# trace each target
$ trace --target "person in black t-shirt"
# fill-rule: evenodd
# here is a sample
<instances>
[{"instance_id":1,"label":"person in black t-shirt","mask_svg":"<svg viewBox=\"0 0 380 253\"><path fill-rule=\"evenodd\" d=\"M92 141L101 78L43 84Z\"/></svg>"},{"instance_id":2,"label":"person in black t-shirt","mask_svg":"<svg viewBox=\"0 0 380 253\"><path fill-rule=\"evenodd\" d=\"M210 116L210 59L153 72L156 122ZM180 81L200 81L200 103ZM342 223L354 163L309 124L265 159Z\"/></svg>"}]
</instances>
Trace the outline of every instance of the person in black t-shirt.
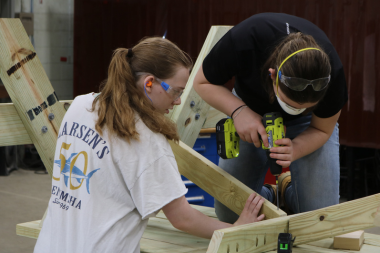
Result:
<instances>
[{"instance_id":1,"label":"person in black t-shirt","mask_svg":"<svg viewBox=\"0 0 380 253\"><path fill-rule=\"evenodd\" d=\"M302 18L280 13L263 13L254 15L232 28L214 47L205 59L194 80L194 89L208 104L232 117L237 131L240 137L240 153L238 158L225 160L220 159L219 166L275 204L275 187L263 186L264 179L268 168L265 152L261 147L259 136L262 138L264 145L268 147L268 139L260 118L266 113L278 111L282 114L286 128L286 138L275 142L283 147L271 148L271 157L277 159L277 163L284 167L289 167L292 174L291 179L288 173L280 177L280 187L282 203L294 213L309 211L339 203L339 154L338 119L342 108L348 99L345 79L342 64L336 51L324 32L312 23ZM215 208L219 219L228 222L234 222L238 216L215 200ZM222 85L235 76L235 84L232 93Z\"/></svg>"}]
</instances>

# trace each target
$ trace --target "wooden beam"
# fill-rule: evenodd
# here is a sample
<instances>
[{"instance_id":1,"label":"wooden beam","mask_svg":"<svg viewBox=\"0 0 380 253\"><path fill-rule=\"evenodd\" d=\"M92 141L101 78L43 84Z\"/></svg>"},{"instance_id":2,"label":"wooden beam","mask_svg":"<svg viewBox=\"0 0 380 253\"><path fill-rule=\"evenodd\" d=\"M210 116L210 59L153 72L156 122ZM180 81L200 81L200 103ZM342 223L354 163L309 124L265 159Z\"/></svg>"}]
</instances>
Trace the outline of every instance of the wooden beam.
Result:
<instances>
[{"instance_id":1,"label":"wooden beam","mask_svg":"<svg viewBox=\"0 0 380 253\"><path fill-rule=\"evenodd\" d=\"M33 144L21 120L13 103L0 103L0 146L9 146L18 145ZM223 118L226 118L227 116L214 108L210 108L205 122L201 129L200 133L215 133L215 126L218 121ZM60 100L59 103L67 110L71 104L73 100Z\"/></svg>"},{"instance_id":2,"label":"wooden beam","mask_svg":"<svg viewBox=\"0 0 380 253\"><path fill-rule=\"evenodd\" d=\"M254 191L229 174L182 142L178 145L170 141L171 146L177 162L180 174L183 175L222 203L230 209L239 215L243 209L246 201L251 193L255 192ZM277 207L270 202L266 200L261 210L261 213L265 213L266 219L277 218L275 217L286 216L286 213L281 210L277 210Z\"/></svg>"},{"instance_id":3,"label":"wooden beam","mask_svg":"<svg viewBox=\"0 0 380 253\"><path fill-rule=\"evenodd\" d=\"M271 250L277 247L278 237L279 233L285 233L288 231L289 221L289 217L281 217L277 218L255 223L215 231L211 240L207 253L215 253L238 252L262 252Z\"/></svg>"},{"instance_id":4,"label":"wooden beam","mask_svg":"<svg viewBox=\"0 0 380 253\"><path fill-rule=\"evenodd\" d=\"M37 239L39 235L41 228L39 225L41 221L40 220L36 220L36 221L27 222L25 223L21 223L16 225L16 234L20 236L29 237L27 238Z\"/></svg>"},{"instance_id":5,"label":"wooden beam","mask_svg":"<svg viewBox=\"0 0 380 253\"><path fill-rule=\"evenodd\" d=\"M215 128L218 121L219 121L224 118L227 118L227 115L223 113L212 107L210 107L209 111L208 111L206 120L203 125L202 128L202 129L209 128Z\"/></svg>"},{"instance_id":6,"label":"wooden beam","mask_svg":"<svg viewBox=\"0 0 380 253\"><path fill-rule=\"evenodd\" d=\"M294 245L303 244L309 242L352 232L376 226L376 225L380 218L380 194L376 194L371 196L324 208L294 216L289 216L289 232L298 237L297 238Z\"/></svg>"},{"instance_id":7,"label":"wooden beam","mask_svg":"<svg viewBox=\"0 0 380 253\"><path fill-rule=\"evenodd\" d=\"M364 242L364 230L361 230L353 232L334 237L334 248L337 249L358 250L356 251L360 250L360 249Z\"/></svg>"},{"instance_id":8,"label":"wooden beam","mask_svg":"<svg viewBox=\"0 0 380 253\"><path fill-rule=\"evenodd\" d=\"M205 134L216 133L216 129L215 127L213 128L203 128L200 130L200 134Z\"/></svg>"},{"instance_id":9,"label":"wooden beam","mask_svg":"<svg viewBox=\"0 0 380 253\"><path fill-rule=\"evenodd\" d=\"M29 136L29 135L24 125L19 116L15 107L12 103L1 103L0 106L0 146L7 146L18 145L31 144L33 143Z\"/></svg>"},{"instance_id":10,"label":"wooden beam","mask_svg":"<svg viewBox=\"0 0 380 253\"><path fill-rule=\"evenodd\" d=\"M15 107L13 103L1 103L0 106L0 146L9 146L18 145L33 144L33 143ZM67 111L68 106L72 103L72 100L62 100L59 102Z\"/></svg>"},{"instance_id":11,"label":"wooden beam","mask_svg":"<svg viewBox=\"0 0 380 253\"><path fill-rule=\"evenodd\" d=\"M226 32L232 28L232 26L212 26L204 43L188 81L184 93L181 98L182 102L181 105L175 106L172 112L168 115L177 125L181 141L192 148L206 119L206 116L209 110L210 106L200 98L193 88L193 81L198 70L201 66L205 57L218 41L223 37Z\"/></svg>"},{"instance_id":12,"label":"wooden beam","mask_svg":"<svg viewBox=\"0 0 380 253\"><path fill-rule=\"evenodd\" d=\"M369 245L379 246L380 248L380 236L375 235L373 234L365 233L364 237L365 239L365 244L371 244Z\"/></svg>"},{"instance_id":13,"label":"wooden beam","mask_svg":"<svg viewBox=\"0 0 380 253\"><path fill-rule=\"evenodd\" d=\"M174 228L161 211L159 214L162 218L150 218L146 229L140 242L141 252L158 253L162 253L166 252L175 253L183 252L192 253L198 252L199 253L206 252L208 246L210 241L206 239L196 237L185 233ZM332 250L333 241L332 237L318 241L298 246L293 248L293 252L302 253L343 253L348 251ZM16 231L18 235L25 236L31 238L37 239L40 229L38 225L39 221L35 221L17 225ZM360 252L371 253L376 253L380 252L380 245L371 243L380 241L380 235L377 235L365 233L365 241ZM229 251L226 250L222 253L248 252L242 250L241 244L238 245L232 242L230 245ZM263 238L259 238L258 244L262 243ZM277 251L270 251L267 253L277 253ZM255 244L255 236L251 239ZM202 209L200 211L204 213Z\"/></svg>"},{"instance_id":14,"label":"wooden beam","mask_svg":"<svg viewBox=\"0 0 380 253\"><path fill-rule=\"evenodd\" d=\"M63 106L59 103L57 103L58 99L31 43L22 24L19 19L0 19L0 76L8 93L12 100L20 118L29 136L36 148L44 164L47 171L52 175L55 147L59 129L62 120L65 113ZM54 119L49 120L48 115L54 115Z\"/></svg>"},{"instance_id":15,"label":"wooden beam","mask_svg":"<svg viewBox=\"0 0 380 253\"><path fill-rule=\"evenodd\" d=\"M253 253L266 251L277 248L278 234L289 231L296 239L293 245L298 245L320 240L375 226L380 221L380 194L376 194L365 198L355 200L305 213L284 217L282 217L266 221L215 231L209 247L208 253L225 252L229 248L233 248L237 243L239 246L239 252L249 252ZM269 231L273 236L268 236ZM267 227L271 227L268 232Z\"/></svg>"}]
</instances>

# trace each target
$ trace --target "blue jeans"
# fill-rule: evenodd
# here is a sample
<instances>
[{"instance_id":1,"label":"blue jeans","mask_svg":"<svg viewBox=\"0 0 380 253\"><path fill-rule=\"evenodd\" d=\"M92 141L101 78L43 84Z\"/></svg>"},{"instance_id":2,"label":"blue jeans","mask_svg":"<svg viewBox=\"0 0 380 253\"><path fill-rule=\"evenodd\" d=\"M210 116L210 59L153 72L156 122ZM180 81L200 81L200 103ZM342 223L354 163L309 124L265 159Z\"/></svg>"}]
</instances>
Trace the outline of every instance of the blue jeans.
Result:
<instances>
[{"instance_id":1,"label":"blue jeans","mask_svg":"<svg viewBox=\"0 0 380 253\"><path fill-rule=\"evenodd\" d=\"M291 175L291 183L285 193L285 201L288 207L295 213L305 212L337 204L339 203L339 190L340 172L339 149L339 131L337 123L333 132L329 139L323 146L312 153L297 160L291 163L290 167ZM252 144L240 140L240 152L239 157L232 159L219 159L219 166L224 170L255 191L267 199L272 202L274 197L270 190L263 186L264 181L268 168L266 165L267 159L265 152L262 148L257 148ZM293 139L302 132L309 126L311 118L311 114L295 120L283 123L286 125L286 138ZM237 220L238 216L218 201L215 199L215 210L218 217L221 221L233 223Z\"/></svg>"}]
</instances>

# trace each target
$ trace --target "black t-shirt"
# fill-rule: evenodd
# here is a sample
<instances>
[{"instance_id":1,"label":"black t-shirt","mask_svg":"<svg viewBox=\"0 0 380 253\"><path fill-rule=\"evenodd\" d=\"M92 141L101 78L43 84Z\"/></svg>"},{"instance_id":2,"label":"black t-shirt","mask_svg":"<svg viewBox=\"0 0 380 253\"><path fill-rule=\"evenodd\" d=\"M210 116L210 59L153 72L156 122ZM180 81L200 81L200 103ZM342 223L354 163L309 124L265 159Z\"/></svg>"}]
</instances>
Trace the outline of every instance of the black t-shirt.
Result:
<instances>
[{"instance_id":1,"label":"black t-shirt","mask_svg":"<svg viewBox=\"0 0 380 253\"><path fill-rule=\"evenodd\" d=\"M348 100L346 83L342 64L335 49L323 31L309 21L295 16L281 13L262 13L250 17L234 27L223 36L206 57L203 63L203 69L205 77L210 83L218 85L223 85L235 75L235 83L234 87L237 94L252 110L261 115L270 112L281 112L285 121L295 119L303 115L290 115L283 111L276 99L273 103L269 103L269 96L265 90L261 77L261 69L277 44L289 33L300 32L312 36L329 57L331 66L331 80L325 96L318 104L313 113L317 116L323 118L327 118L337 114Z\"/></svg>"}]
</instances>

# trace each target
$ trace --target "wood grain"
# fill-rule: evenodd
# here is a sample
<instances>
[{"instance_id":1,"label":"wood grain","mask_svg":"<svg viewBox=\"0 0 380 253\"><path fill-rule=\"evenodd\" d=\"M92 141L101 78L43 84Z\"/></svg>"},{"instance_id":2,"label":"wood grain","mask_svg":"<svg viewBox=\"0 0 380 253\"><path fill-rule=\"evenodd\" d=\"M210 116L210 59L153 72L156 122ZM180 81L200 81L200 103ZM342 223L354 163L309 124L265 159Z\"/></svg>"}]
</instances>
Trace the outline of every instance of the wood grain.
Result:
<instances>
[{"instance_id":1,"label":"wood grain","mask_svg":"<svg viewBox=\"0 0 380 253\"><path fill-rule=\"evenodd\" d=\"M232 243L238 243L245 246L239 246L239 252L249 252L256 253L276 248L275 237L268 237L264 245L259 243L256 247L252 242L252 235L262 236L268 233L267 229L264 225L270 226L270 232L277 235L285 231L289 231L296 239L294 245L302 245L311 242L371 227L373 227L379 216L380 206L380 194L376 194L365 198L355 200L305 213L272 219L267 221L231 228L215 231L210 245L208 253L225 252ZM374 239L374 243L377 243Z\"/></svg>"},{"instance_id":2,"label":"wood grain","mask_svg":"<svg viewBox=\"0 0 380 253\"><path fill-rule=\"evenodd\" d=\"M145 232L140 242L141 252L152 253L162 253L166 252L177 253L181 252L192 253L196 253L206 252L208 245L210 245L209 248L215 246L212 241L189 235L174 228L166 218L164 214L160 211L161 217L150 218ZM331 249L333 243L333 239L329 238L292 248L294 253L330 253L357 252L376 253L380 252L380 245L377 244L380 242L380 235L377 235L365 233L365 242L360 251L349 251L335 250ZM34 221L32 222L18 224L16 228L16 233L19 235L37 239L40 230L39 221ZM276 220L290 218L288 217L281 217L283 218L274 219L258 223L255 225L266 226L272 226ZM219 252L227 253L228 252L233 253L237 252L235 240L231 241L229 251L225 248ZM206 214L210 212L213 216L213 212L211 209L193 205L193 207ZM243 249L244 244L239 244L239 253L244 252ZM248 241L253 241L253 245L255 243L254 236L256 235L252 234ZM260 236L258 242L259 248L262 243ZM277 251L270 251L267 253L277 253ZM210 251L214 253L219 251ZM225 233L226 237L229 233ZM269 244L268 240L265 244ZM224 234L219 232L219 234ZM243 225L247 226L251 225Z\"/></svg>"},{"instance_id":3,"label":"wood grain","mask_svg":"<svg viewBox=\"0 0 380 253\"><path fill-rule=\"evenodd\" d=\"M378 246L380 247L380 236L372 234L366 233L364 235L365 240L365 244L367 244L371 245Z\"/></svg>"},{"instance_id":4,"label":"wood grain","mask_svg":"<svg viewBox=\"0 0 380 253\"><path fill-rule=\"evenodd\" d=\"M216 253L237 252L241 253L262 252L277 248L278 236L279 233L284 233L288 231L289 221L289 217L281 217L260 222L215 231L211 240L207 253Z\"/></svg>"},{"instance_id":5,"label":"wood grain","mask_svg":"<svg viewBox=\"0 0 380 253\"><path fill-rule=\"evenodd\" d=\"M18 145L33 144L33 143L15 107L13 103L1 103L0 106L0 146L9 146ZM72 104L72 100L61 100L59 103L63 106Z\"/></svg>"},{"instance_id":6,"label":"wood grain","mask_svg":"<svg viewBox=\"0 0 380 253\"><path fill-rule=\"evenodd\" d=\"M380 201L380 194L376 194L371 196L320 209L295 216L289 216L289 231L293 236L297 236L295 243L296 245L344 234L355 231L373 227L375 221L379 215Z\"/></svg>"},{"instance_id":7,"label":"wood grain","mask_svg":"<svg viewBox=\"0 0 380 253\"><path fill-rule=\"evenodd\" d=\"M198 70L201 66L205 57L214 46L232 26L212 26L204 43L188 81L184 93L181 98L181 105L175 106L171 113L167 116L177 123L177 126L181 140L189 146L193 147L200 130L204 124L208 112L210 107L195 91L193 87L193 81ZM196 114L200 115L198 119L196 119ZM194 105L190 106L193 101Z\"/></svg>"},{"instance_id":8,"label":"wood grain","mask_svg":"<svg viewBox=\"0 0 380 253\"><path fill-rule=\"evenodd\" d=\"M334 239L334 248L340 249L355 250L360 250L361 247L364 241L364 232L365 231L361 230L360 231L350 232L352 233L344 234L339 236L335 236Z\"/></svg>"},{"instance_id":9,"label":"wood grain","mask_svg":"<svg viewBox=\"0 0 380 253\"><path fill-rule=\"evenodd\" d=\"M12 103L2 103L0 106L0 146L8 146L17 145L32 144L32 141L22 121L18 114L16 109Z\"/></svg>"},{"instance_id":10,"label":"wood grain","mask_svg":"<svg viewBox=\"0 0 380 253\"><path fill-rule=\"evenodd\" d=\"M63 107L60 103L49 104L46 99L55 92L39 60L22 24L19 19L0 19L0 76L8 93L29 136L38 151L47 171L52 175L55 148L59 127L62 121L65 111ZM55 120L49 120L48 116L52 112L55 116ZM41 131L43 127L47 127L47 133ZM36 109L37 113L32 109Z\"/></svg>"},{"instance_id":11,"label":"wood grain","mask_svg":"<svg viewBox=\"0 0 380 253\"><path fill-rule=\"evenodd\" d=\"M209 111L208 111L206 119L202 127L202 129L209 128L215 128L218 121L219 122L221 119L226 118L227 118L227 115L223 113L212 107L210 107Z\"/></svg>"},{"instance_id":12,"label":"wood grain","mask_svg":"<svg viewBox=\"0 0 380 253\"><path fill-rule=\"evenodd\" d=\"M29 136L21 120L13 103L0 103L0 146L8 146L19 145L32 144L32 141ZM217 109L210 108L205 123L199 133L215 133L215 126L217 122L222 118L226 118L226 115L216 110ZM67 107L72 104L72 100L60 100L59 102L62 106ZM213 125L213 127L210 126Z\"/></svg>"},{"instance_id":13,"label":"wood grain","mask_svg":"<svg viewBox=\"0 0 380 253\"><path fill-rule=\"evenodd\" d=\"M237 214L240 214L244 207L245 203L249 196L254 191L220 168L206 158L201 155L182 142L181 141L178 145L171 141L170 143L178 165L179 171L182 175L186 177ZM286 216L286 213L281 210L277 210L277 207L270 202L266 199L260 213L265 213L266 219L277 218L275 217Z\"/></svg>"}]
</instances>

